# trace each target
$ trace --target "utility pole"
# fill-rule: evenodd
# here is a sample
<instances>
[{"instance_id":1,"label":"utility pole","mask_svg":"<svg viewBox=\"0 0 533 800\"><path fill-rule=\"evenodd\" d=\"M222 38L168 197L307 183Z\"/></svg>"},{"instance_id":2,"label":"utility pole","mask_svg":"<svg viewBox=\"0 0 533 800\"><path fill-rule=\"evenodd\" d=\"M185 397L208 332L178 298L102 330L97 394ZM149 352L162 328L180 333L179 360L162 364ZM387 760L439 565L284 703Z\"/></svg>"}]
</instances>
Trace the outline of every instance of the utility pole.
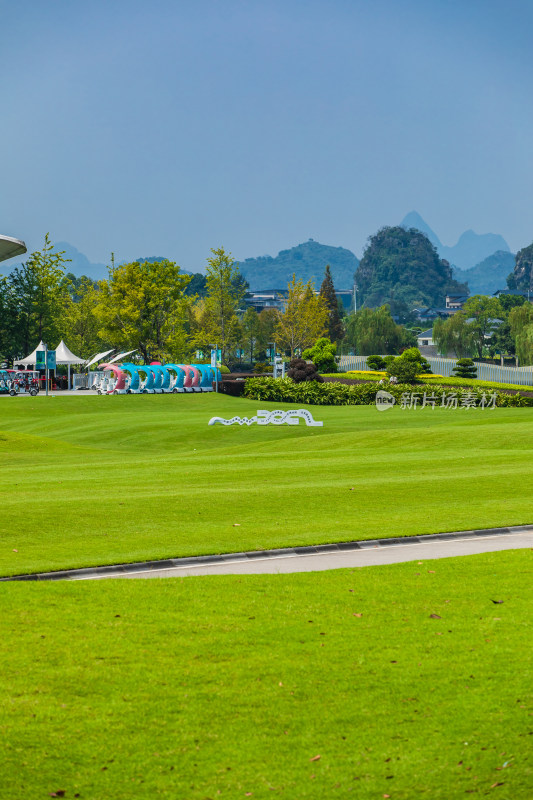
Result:
<instances>
[{"instance_id":1,"label":"utility pole","mask_svg":"<svg viewBox=\"0 0 533 800\"><path fill-rule=\"evenodd\" d=\"M353 288L353 293L354 309L354 313L357 313L357 285L354 281Z\"/></svg>"},{"instance_id":2,"label":"utility pole","mask_svg":"<svg viewBox=\"0 0 533 800\"><path fill-rule=\"evenodd\" d=\"M45 360L45 374L46 392L46 396L48 396L49 392L49 380L48 357L48 348L46 343L44 344Z\"/></svg>"}]
</instances>

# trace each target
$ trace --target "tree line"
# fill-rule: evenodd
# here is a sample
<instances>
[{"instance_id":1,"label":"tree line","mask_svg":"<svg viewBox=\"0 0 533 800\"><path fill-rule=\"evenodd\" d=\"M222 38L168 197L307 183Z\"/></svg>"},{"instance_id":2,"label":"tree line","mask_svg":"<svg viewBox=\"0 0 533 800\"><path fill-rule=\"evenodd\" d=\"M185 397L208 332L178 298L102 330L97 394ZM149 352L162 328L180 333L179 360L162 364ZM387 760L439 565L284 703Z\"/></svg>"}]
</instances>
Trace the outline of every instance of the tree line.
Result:
<instances>
[{"instance_id":1,"label":"tree line","mask_svg":"<svg viewBox=\"0 0 533 800\"><path fill-rule=\"evenodd\" d=\"M500 295L498 298L480 295L469 297L461 309L447 319L436 319L433 326L433 339L440 353L454 355L460 358L475 356L480 358L486 355L493 357L497 354L515 356L521 365L533 364L533 306L523 295Z\"/></svg>"},{"instance_id":2,"label":"tree line","mask_svg":"<svg viewBox=\"0 0 533 800\"><path fill-rule=\"evenodd\" d=\"M136 349L145 362L156 360L188 361L197 350L207 356L212 347L219 346L223 363L231 362L236 353L252 362L261 358L273 347L292 356L313 344L324 334L339 338L343 332L333 285L328 267L321 294L316 295L310 281L305 283L294 276L288 287L288 296L283 312L267 308L258 313L243 302L247 286L232 256L222 248L213 249L206 265L205 282L184 272L175 262L168 260L143 260L117 265L112 254L108 279L96 282L84 276L78 278L67 271L68 263L64 252L56 252L47 233L42 249L31 254L26 262L0 280L0 357L9 363L26 356L42 339L52 348L63 338L72 351L84 359L111 346L126 350ZM199 292L191 291L196 283Z\"/></svg>"}]
</instances>

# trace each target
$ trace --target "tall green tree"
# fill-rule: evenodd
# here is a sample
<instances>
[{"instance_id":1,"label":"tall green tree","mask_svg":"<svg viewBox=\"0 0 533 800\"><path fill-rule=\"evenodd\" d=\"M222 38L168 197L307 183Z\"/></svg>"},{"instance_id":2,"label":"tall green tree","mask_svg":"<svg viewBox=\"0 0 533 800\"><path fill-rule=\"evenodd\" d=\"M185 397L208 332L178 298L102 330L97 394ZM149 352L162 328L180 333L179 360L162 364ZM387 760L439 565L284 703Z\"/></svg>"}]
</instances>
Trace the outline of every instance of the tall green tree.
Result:
<instances>
[{"instance_id":1,"label":"tall green tree","mask_svg":"<svg viewBox=\"0 0 533 800\"><path fill-rule=\"evenodd\" d=\"M288 287L289 292L287 301L284 311L278 314L278 320L275 333L276 341L282 348L290 351L291 359L298 352L310 346L326 332L328 315L324 298L314 293L311 281L305 283L294 276Z\"/></svg>"},{"instance_id":2,"label":"tall green tree","mask_svg":"<svg viewBox=\"0 0 533 800\"><path fill-rule=\"evenodd\" d=\"M329 263L325 270L325 275L320 290L320 296L324 299L328 314L327 326L328 328L327 333L331 342L336 342L342 339L344 335L344 329L339 312L339 302L335 293L335 289L330 269Z\"/></svg>"},{"instance_id":3,"label":"tall green tree","mask_svg":"<svg viewBox=\"0 0 533 800\"><path fill-rule=\"evenodd\" d=\"M261 325L259 316L254 308L248 308L242 318L243 339L244 349L248 354L250 362L253 362L255 353L258 348L261 334Z\"/></svg>"},{"instance_id":4,"label":"tall green tree","mask_svg":"<svg viewBox=\"0 0 533 800\"><path fill-rule=\"evenodd\" d=\"M2 330L3 346L8 352L8 357L19 357L27 355L43 338L51 348L57 344L63 333L64 319L64 308L69 296L69 282L65 275L66 260L64 251L56 252L47 233L42 250L33 252L26 262L12 271L0 288L3 320L0 326Z\"/></svg>"},{"instance_id":5,"label":"tall green tree","mask_svg":"<svg viewBox=\"0 0 533 800\"><path fill-rule=\"evenodd\" d=\"M505 316L505 312L497 298L480 295L476 295L468 298L462 309L463 314L472 321L468 323L470 328L473 342L477 352L478 357L482 358L484 349L487 346L492 335L497 330L499 323L495 320L503 320Z\"/></svg>"},{"instance_id":6,"label":"tall green tree","mask_svg":"<svg viewBox=\"0 0 533 800\"><path fill-rule=\"evenodd\" d=\"M146 362L168 358L185 358L190 349L188 329L190 298L185 297L184 292L191 276L182 274L180 268L176 263L165 259L157 262L134 262L110 268L109 279L101 282L99 300L95 310L100 322L99 335L105 342L123 349L138 349Z\"/></svg>"},{"instance_id":7,"label":"tall green tree","mask_svg":"<svg viewBox=\"0 0 533 800\"><path fill-rule=\"evenodd\" d=\"M73 352L81 357L88 358L104 348L105 343L100 336L101 321L95 312L101 300L101 290L95 282L85 276L78 278L72 276L70 296L65 304L63 331L63 337L67 342L69 347Z\"/></svg>"},{"instance_id":8,"label":"tall green tree","mask_svg":"<svg viewBox=\"0 0 533 800\"><path fill-rule=\"evenodd\" d=\"M235 342L235 334L237 318L236 313L245 292L245 286L240 278L240 274L234 258L222 248L210 250L214 255L207 260L206 276L207 286L206 309L207 313L205 330L211 339L210 345L218 344L221 351L221 359L225 362Z\"/></svg>"}]
</instances>

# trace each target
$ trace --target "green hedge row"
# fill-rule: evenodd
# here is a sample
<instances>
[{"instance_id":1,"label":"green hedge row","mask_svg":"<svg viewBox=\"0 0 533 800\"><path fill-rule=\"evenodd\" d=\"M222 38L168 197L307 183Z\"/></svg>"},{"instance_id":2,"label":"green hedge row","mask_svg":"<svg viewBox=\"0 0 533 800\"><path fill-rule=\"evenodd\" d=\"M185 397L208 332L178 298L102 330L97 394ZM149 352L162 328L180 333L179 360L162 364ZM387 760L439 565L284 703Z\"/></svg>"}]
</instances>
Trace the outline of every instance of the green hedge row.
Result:
<instances>
[{"instance_id":1,"label":"green hedge row","mask_svg":"<svg viewBox=\"0 0 533 800\"><path fill-rule=\"evenodd\" d=\"M314 405L374 405L377 391L383 389L395 397L397 404L404 405L408 402L406 396L418 396L418 406L423 403L424 393L427 401L433 397L436 406L441 405L443 393L449 399L450 395L456 395L459 407L469 399L477 406L484 396L486 405L490 405L492 396L496 393L496 405L500 407L533 407L533 397L528 397L518 394L513 395L481 389L456 390L448 386L433 385L429 386L414 386L405 384L389 385L367 384L349 385L335 382L319 383L313 381L296 383L289 378L280 379L268 378L250 378L245 381L244 397L260 401L287 402L302 403Z\"/></svg>"}]
</instances>

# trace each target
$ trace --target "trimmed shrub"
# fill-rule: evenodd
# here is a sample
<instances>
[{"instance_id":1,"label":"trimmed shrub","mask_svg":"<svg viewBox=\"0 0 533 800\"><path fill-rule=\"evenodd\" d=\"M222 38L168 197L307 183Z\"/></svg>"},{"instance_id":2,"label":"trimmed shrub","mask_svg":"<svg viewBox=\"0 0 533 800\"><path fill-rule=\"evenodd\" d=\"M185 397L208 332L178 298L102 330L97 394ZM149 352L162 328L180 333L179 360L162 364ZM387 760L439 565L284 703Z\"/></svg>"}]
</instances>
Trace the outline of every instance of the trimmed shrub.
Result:
<instances>
[{"instance_id":1,"label":"trimmed shrub","mask_svg":"<svg viewBox=\"0 0 533 800\"><path fill-rule=\"evenodd\" d=\"M245 380L225 380L218 383L219 392L227 394L233 396L242 396L245 391Z\"/></svg>"},{"instance_id":2,"label":"trimmed shrub","mask_svg":"<svg viewBox=\"0 0 533 800\"><path fill-rule=\"evenodd\" d=\"M452 371L455 373L456 377L475 379L477 376L477 368L472 359L467 358L463 358L458 360Z\"/></svg>"},{"instance_id":3,"label":"trimmed shrub","mask_svg":"<svg viewBox=\"0 0 533 800\"><path fill-rule=\"evenodd\" d=\"M394 361L388 365L387 370L389 377L395 376L399 383L404 383L409 384L415 382L417 374L421 371L419 363L400 356L394 359Z\"/></svg>"},{"instance_id":4,"label":"trimmed shrub","mask_svg":"<svg viewBox=\"0 0 533 800\"><path fill-rule=\"evenodd\" d=\"M336 349L336 344L332 343L329 339L323 337L318 339L314 346L303 351L302 358L313 361L319 373L337 372L337 366L335 361Z\"/></svg>"},{"instance_id":5,"label":"trimmed shrub","mask_svg":"<svg viewBox=\"0 0 533 800\"><path fill-rule=\"evenodd\" d=\"M219 368L221 374L230 374L230 370L227 366L223 365L220 365Z\"/></svg>"},{"instance_id":6,"label":"trimmed shrub","mask_svg":"<svg viewBox=\"0 0 533 800\"><path fill-rule=\"evenodd\" d=\"M264 362L256 362L253 367L253 372L258 373L273 373L273 367L271 364Z\"/></svg>"},{"instance_id":7,"label":"trimmed shrub","mask_svg":"<svg viewBox=\"0 0 533 800\"><path fill-rule=\"evenodd\" d=\"M244 392L247 398L262 401L301 403L316 405L370 405L374 404L377 391L382 388L376 383L348 385L334 382L320 383L313 381L295 382L290 378L279 379L259 378L246 378ZM459 406L468 399L474 400L477 405L485 395L485 404L489 405L492 392L481 389L475 389L451 391L449 386L418 386L415 391L410 384L397 384L391 386L387 385L386 390L395 397L397 404L401 403L403 398L417 395L421 406L424 396L428 399L432 398L437 406L441 404L444 393L447 403L449 398L455 396ZM496 392L496 406L501 407L533 407L533 398L518 394L512 395Z\"/></svg>"},{"instance_id":8,"label":"trimmed shrub","mask_svg":"<svg viewBox=\"0 0 533 800\"><path fill-rule=\"evenodd\" d=\"M421 354L418 348L408 348L400 355L387 364L387 373L391 376L395 376L400 383L411 383L415 382L418 375L425 374L431 374L431 368L429 363Z\"/></svg>"},{"instance_id":9,"label":"trimmed shrub","mask_svg":"<svg viewBox=\"0 0 533 800\"><path fill-rule=\"evenodd\" d=\"M318 374L316 365L313 363L308 363L303 359L296 358L292 360L289 365L289 369L287 373L288 377L296 383L315 381L316 382L323 382L323 378Z\"/></svg>"},{"instance_id":10,"label":"trimmed shrub","mask_svg":"<svg viewBox=\"0 0 533 800\"><path fill-rule=\"evenodd\" d=\"M385 369L386 365L384 358L379 355L372 355L367 357L367 364L370 370L377 371L381 371Z\"/></svg>"}]
</instances>

